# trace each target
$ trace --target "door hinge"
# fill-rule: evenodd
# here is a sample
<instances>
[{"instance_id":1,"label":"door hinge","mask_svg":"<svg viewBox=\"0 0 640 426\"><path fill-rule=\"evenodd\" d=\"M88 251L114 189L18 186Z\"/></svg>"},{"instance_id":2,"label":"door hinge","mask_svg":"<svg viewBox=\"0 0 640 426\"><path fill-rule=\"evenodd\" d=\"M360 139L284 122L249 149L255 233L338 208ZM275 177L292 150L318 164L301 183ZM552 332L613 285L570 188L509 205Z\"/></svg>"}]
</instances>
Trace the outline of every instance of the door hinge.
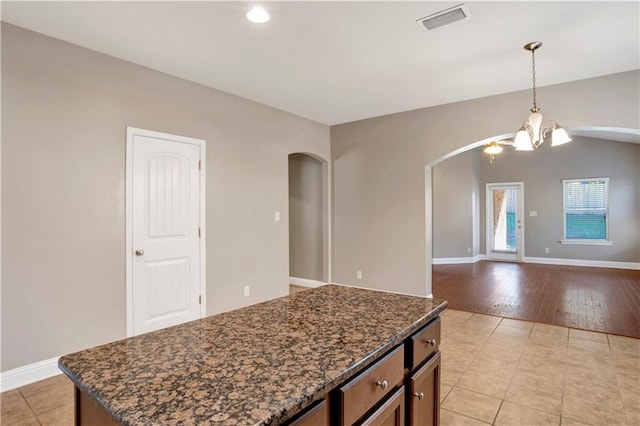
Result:
<instances>
[{"instance_id":1,"label":"door hinge","mask_svg":"<svg viewBox=\"0 0 640 426\"><path fill-rule=\"evenodd\" d=\"M202 170L202 162L200 159L198 162L198 166L199 170Z\"/></svg>"},{"instance_id":2,"label":"door hinge","mask_svg":"<svg viewBox=\"0 0 640 426\"><path fill-rule=\"evenodd\" d=\"M201 227L198 227L198 237L201 238Z\"/></svg>"},{"instance_id":3,"label":"door hinge","mask_svg":"<svg viewBox=\"0 0 640 426\"><path fill-rule=\"evenodd\" d=\"M199 295L199 305L203 304L202 303L202 297L203 296Z\"/></svg>"}]
</instances>

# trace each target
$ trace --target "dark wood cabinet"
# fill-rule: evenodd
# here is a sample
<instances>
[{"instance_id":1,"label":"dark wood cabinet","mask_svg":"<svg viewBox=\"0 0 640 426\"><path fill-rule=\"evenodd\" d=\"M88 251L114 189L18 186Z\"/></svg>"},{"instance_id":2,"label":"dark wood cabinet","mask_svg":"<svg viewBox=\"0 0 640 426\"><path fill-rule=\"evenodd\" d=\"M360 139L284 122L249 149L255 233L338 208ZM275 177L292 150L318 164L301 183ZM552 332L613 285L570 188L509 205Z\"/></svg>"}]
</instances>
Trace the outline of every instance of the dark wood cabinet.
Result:
<instances>
[{"instance_id":1,"label":"dark wood cabinet","mask_svg":"<svg viewBox=\"0 0 640 426\"><path fill-rule=\"evenodd\" d=\"M109 414L84 392L77 387L75 387L75 424L78 425L105 426L117 426L118 424Z\"/></svg>"},{"instance_id":2,"label":"dark wood cabinet","mask_svg":"<svg viewBox=\"0 0 640 426\"><path fill-rule=\"evenodd\" d=\"M437 318L410 336L401 344L344 384L340 385L330 395L329 400L334 404L330 424L339 426L366 425L439 426L440 362L439 344L441 319Z\"/></svg>"},{"instance_id":3,"label":"dark wood cabinet","mask_svg":"<svg viewBox=\"0 0 640 426\"><path fill-rule=\"evenodd\" d=\"M412 426L422 426L426 425L439 426L439 417L440 381L441 373L440 364L441 356L439 350L430 359L430 360L408 379L407 416L407 425Z\"/></svg>"}]
</instances>

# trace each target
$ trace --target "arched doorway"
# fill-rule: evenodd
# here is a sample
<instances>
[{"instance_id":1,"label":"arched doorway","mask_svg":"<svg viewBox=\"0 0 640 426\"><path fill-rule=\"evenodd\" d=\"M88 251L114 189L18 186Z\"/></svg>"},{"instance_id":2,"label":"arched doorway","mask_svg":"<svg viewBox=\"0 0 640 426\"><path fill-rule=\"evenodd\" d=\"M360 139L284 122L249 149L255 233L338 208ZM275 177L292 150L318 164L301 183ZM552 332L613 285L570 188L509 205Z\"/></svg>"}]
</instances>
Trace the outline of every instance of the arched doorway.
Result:
<instances>
[{"instance_id":1,"label":"arched doorway","mask_svg":"<svg viewBox=\"0 0 640 426\"><path fill-rule=\"evenodd\" d=\"M288 156L289 178L289 268L290 284L308 287L314 287L330 282L330 252L329 183L328 162L320 157L306 153L293 153Z\"/></svg>"},{"instance_id":2,"label":"arched doorway","mask_svg":"<svg viewBox=\"0 0 640 426\"><path fill-rule=\"evenodd\" d=\"M509 139L513 134L501 135L475 142L442 157L425 167L425 198L427 206L426 215L427 279L429 292L431 288L431 265L437 263L472 263L487 256L483 249L486 236L484 213L486 209L483 193L485 182L496 182L522 180L534 182L537 187L543 186L545 190L537 190L531 183L527 192L528 201L524 219L529 222L529 235L527 248L523 250L524 260L551 262L566 261L569 265L579 254L576 246L560 244L562 230L561 215L561 178L597 176L607 172L601 167L579 176L572 176L583 165L595 164L596 161L580 160L581 156L572 154L568 156L566 151L582 145L585 149L589 146L585 140L581 145L580 138L589 138L594 146L601 145L600 152L606 142L640 143L640 131L636 129L601 127L578 127L566 129L578 142L563 148L552 148L547 145L541 147L540 152L514 154L506 146L507 156L502 159L498 156L492 166L480 149L483 145L494 140ZM447 179L451 182L458 182L462 176L447 176L437 172L437 168L449 161L457 163L448 170L467 174L469 187L466 193L470 211L465 217L471 218L465 226L467 231L466 243L456 249L452 247L433 249L437 239L442 237L442 228L450 229L432 221L438 216L438 206L433 204L439 193L453 194L451 188L445 189L434 187L434 181ZM481 167L492 172L481 171L482 178L472 182L473 175L478 173L470 169L477 167L478 160ZM566 161L561 176L552 174L549 168L560 167L561 161ZM506 165L500 161L508 161L508 174L499 175ZM612 263L611 259L593 257L589 260L603 261ZM622 248L625 237L619 235L617 245ZM539 230L540 225L556 227L552 230ZM520 160L507 160L512 155L522 156ZM598 157L600 166L604 166L604 157ZM454 195L459 198L465 196L458 190ZM451 242L458 241L448 233ZM454 230L459 231L464 227L460 226ZM544 212L551 209L550 216ZM549 225L552 220L559 223ZM604 140L603 144L593 142ZM527 162L531 168L528 172Z\"/></svg>"}]
</instances>

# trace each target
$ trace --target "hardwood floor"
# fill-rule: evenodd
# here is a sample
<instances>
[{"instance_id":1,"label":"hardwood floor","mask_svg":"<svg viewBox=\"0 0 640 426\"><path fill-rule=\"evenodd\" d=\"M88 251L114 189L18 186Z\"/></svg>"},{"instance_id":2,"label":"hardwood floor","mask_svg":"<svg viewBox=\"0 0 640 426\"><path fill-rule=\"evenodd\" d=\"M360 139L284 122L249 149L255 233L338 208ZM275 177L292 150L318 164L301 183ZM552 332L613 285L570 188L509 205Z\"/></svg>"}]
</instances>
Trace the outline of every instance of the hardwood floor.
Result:
<instances>
[{"instance_id":1,"label":"hardwood floor","mask_svg":"<svg viewBox=\"0 0 640 426\"><path fill-rule=\"evenodd\" d=\"M448 300L451 309L494 315L541 323L550 324L640 338L640 271L633 270L519 263L482 261L474 264L433 265L433 292L435 297Z\"/></svg>"}]
</instances>

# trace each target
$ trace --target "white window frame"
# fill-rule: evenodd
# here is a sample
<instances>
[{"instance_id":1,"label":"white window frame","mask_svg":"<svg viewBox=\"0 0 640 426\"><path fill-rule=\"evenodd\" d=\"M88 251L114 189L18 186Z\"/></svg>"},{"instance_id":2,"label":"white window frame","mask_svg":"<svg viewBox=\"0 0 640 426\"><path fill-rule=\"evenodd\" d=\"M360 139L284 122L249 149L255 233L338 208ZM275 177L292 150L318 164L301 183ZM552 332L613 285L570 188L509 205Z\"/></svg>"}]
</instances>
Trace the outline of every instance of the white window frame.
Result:
<instances>
[{"instance_id":1,"label":"white window frame","mask_svg":"<svg viewBox=\"0 0 640 426\"><path fill-rule=\"evenodd\" d=\"M563 217L563 233L561 243L564 244L598 245L613 245L609 238L609 185L610 177L599 177L597 178L562 179L562 197L563 209L562 213ZM605 201L606 205L605 212L606 210L605 231L605 239L567 239L566 236L567 226L566 222L565 187L565 183L580 182L584 182L587 181L604 181L606 187L605 191L606 197Z\"/></svg>"}]
</instances>

